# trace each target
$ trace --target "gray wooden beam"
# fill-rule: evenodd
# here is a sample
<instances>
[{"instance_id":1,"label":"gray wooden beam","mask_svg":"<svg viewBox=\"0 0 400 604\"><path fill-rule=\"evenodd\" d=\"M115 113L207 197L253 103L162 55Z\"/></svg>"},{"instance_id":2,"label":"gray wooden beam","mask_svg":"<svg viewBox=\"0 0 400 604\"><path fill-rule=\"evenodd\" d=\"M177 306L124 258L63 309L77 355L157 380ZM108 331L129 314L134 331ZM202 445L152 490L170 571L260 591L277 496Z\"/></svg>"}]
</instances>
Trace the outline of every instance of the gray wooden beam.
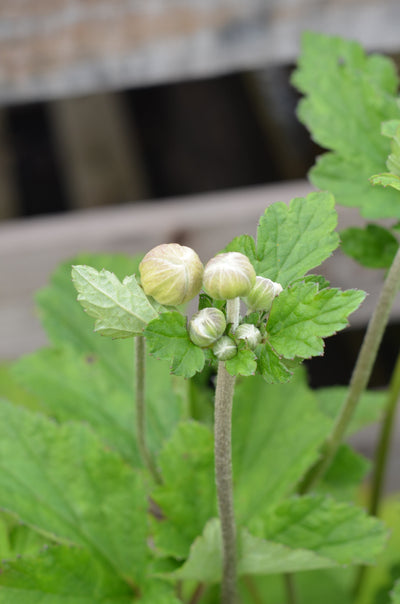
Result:
<instances>
[{"instance_id":1,"label":"gray wooden beam","mask_svg":"<svg viewBox=\"0 0 400 604\"><path fill-rule=\"evenodd\" d=\"M300 32L309 29L358 39L368 50L399 51L398 26L400 19L400 4L395 0L383 0L379 2L323 0L149 0L143 2L136 0L33 0L6 0L0 3L0 103L5 103L56 98L92 92L201 77L264 66L271 63L293 62L298 56Z\"/></svg>"}]
</instances>

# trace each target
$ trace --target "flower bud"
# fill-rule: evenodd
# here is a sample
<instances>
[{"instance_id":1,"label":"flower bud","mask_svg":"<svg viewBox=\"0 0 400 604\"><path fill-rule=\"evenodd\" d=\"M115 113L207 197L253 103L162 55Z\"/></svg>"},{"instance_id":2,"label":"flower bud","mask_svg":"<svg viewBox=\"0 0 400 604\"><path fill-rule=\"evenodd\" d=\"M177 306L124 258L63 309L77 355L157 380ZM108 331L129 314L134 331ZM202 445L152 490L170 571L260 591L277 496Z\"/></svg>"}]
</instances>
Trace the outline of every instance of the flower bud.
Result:
<instances>
[{"instance_id":1,"label":"flower bud","mask_svg":"<svg viewBox=\"0 0 400 604\"><path fill-rule=\"evenodd\" d=\"M235 338L240 340L244 340L251 350L254 350L261 341L261 334L258 328L251 324L244 324L239 325L235 332Z\"/></svg>"},{"instance_id":2,"label":"flower bud","mask_svg":"<svg viewBox=\"0 0 400 604\"><path fill-rule=\"evenodd\" d=\"M174 243L158 245L148 252L139 265L142 286L145 293L161 304L176 305L189 301L199 293L202 284L203 266L196 252L190 248Z\"/></svg>"},{"instance_id":3,"label":"flower bud","mask_svg":"<svg viewBox=\"0 0 400 604\"><path fill-rule=\"evenodd\" d=\"M225 330L226 326L225 316L223 312L215 308L204 308L194 315L193 316L189 323L189 335L192 342L198 346L203 347L208 347L221 337Z\"/></svg>"},{"instance_id":4,"label":"flower bud","mask_svg":"<svg viewBox=\"0 0 400 604\"><path fill-rule=\"evenodd\" d=\"M216 299L221 300L226 300L244 296L248 294L255 282L256 276L254 268L246 256L237 252L220 253L210 260L205 267L203 279L203 287L207 294Z\"/></svg>"},{"instance_id":5,"label":"flower bud","mask_svg":"<svg viewBox=\"0 0 400 604\"><path fill-rule=\"evenodd\" d=\"M237 354L237 347L234 341L228 336L222 336L214 345L212 350L214 354L218 360L223 361L231 359Z\"/></svg>"},{"instance_id":6,"label":"flower bud","mask_svg":"<svg viewBox=\"0 0 400 604\"><path fill-rule=\"evenodd\" d=\"M269 311L272 305L272 303L275 297L280 294L283 289L279 283L271 281L270 279L259 276L257 276L254 285L251 290L244 299L245 303L251 311Z\"/></svg>"}]
</instances>

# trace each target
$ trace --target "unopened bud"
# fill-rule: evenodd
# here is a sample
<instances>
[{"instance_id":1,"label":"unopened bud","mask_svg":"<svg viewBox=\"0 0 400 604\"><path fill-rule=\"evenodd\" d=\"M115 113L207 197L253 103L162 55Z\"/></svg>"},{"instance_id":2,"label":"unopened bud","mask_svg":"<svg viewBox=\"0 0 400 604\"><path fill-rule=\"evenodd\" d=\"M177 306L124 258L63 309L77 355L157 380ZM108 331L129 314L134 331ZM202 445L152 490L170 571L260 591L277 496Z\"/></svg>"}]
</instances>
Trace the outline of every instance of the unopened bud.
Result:
<instances>
[{"instance_id":1,"label":"unopened bud","mask_svg":"<svg viewBox=\"0 0 400 604\"><path fill-rule=\"evenodd\" d=\"M192 342L198 346L203 347L207 347L211 345L222 336L226 327L226 322L224 313L218 309L209 307L201 310L193 316L189 323L189 335Z\"/></svg>"},{"instance_id":2,"label":"unopened bud","mask_svg":"<svg viewBox=\"0 0 400 604\"><path fill-rule=\"evenodd\" d=\"M269 279L259 276L257 276L253 287L244 299L244 301L251 311L269 311L272 305L272 303L275 297L280 294L283 289L280 284Z\"/></svg>"},{"instance_id":3,"label":"unopened bud","mask_svg":"<svg viewBox=\"0 0 400 604\"><path fill-rule=\"evenodd\" d=\"M246 296L254 285L256 277L255 271L247 256L237 252L220 253L210 260L205 267L203 279L203 288L211 297L220 300L226 300Z\"/></svg>"},{"instance_id":4,"label":"unopened bud","mask_svg":"<svg viewBox=\"0 0 400 604\"><path fill-rule=\"evenodd\" d=\"M214 345L212 350L214 354L218 360L223 361L231 359L236 356L237 352L237 347L234 341L228 336L222 336Z\"/></svg>"},{"instance_id":5,"label":"unopened bud","mask_svg":"<svg viewBox=\"0 0 400 604\"><path fill-rule=\"evenodd\" d=\"M240 340L244 340L250 349L254 350L261 341L261 334L258 328L251 324L244 324L239 325L235 332L235 338Z\"/></svg>"},{"instance_id":6,"label":"unopened bud","mask_svg":"<svg viewBox=\"0 0 400 604\"><path fill-rule=\"evenodd\" d=\"M145 293L161 304L171 305L175 306L189 301L198 294L202 286L203 266L196 252L190 248L174 243L158 245L148 252L139 265L142 286Z\"/></svg>"}]
</instances>

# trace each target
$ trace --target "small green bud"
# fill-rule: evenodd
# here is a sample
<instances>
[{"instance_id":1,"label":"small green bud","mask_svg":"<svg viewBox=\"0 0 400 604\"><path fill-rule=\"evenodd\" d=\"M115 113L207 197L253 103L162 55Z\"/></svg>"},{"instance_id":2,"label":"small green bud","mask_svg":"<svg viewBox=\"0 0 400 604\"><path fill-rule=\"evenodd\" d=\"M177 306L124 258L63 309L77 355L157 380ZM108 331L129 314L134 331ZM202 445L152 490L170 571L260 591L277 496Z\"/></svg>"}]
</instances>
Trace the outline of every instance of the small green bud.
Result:
<instances>
[{"instance_id":1,"label":"small green bud","mask_svg":"<svg viewBox=\"0 0 400 604\"><path fill-rule=\"evenodd\" d=\"M254 285L251 290L243 300L251 311L269 311L272 305L272 303L275 297L280 294L283 289L280 284L269 279L257 275Z\"/></svg>"},{"instance_id":2,"label":"small green bud","mask_svg":"<svg viewBox=\"0 0 400 604\"><path fill-rule=\"evenodd\" d=\"M228 336L222 336L214 345L212 350L214 354L218 360L223 361L231 359L237 354L237 347L234 341Z\"/></svg>"},{"instance_id":3,"label":"small green bud","mask_svg":"<svg viewBox=\"0 0 400 604\"><path fill-rule=\"evenodd\" d=\"M246 296L254 285L256 277L255 271L247 256L237 252L220 253L210 260L205 267L203 279L203 287L207 294L216 299L221 300L226 300Z\"/></svg>"},{"instance_id":4,"label":"small green bud","mask_svg":"<svg viewBox=\"0 0 400 604\"><path fill-rule=\"evenodd\" d=\"M245 341L251 350L254 350L261 341L261 333L257 327L252 324L248 324L244 323L244 324L239 325L234 334L236 339L243 340Z\"/></svg>"},{"instance_id":5,"label":"small green bud","mask_svg":"<svg viewBox=\"0 0 400 604\"><path fill-rule=\"evenodd\" d=\"M224 313L218 309L209 307L201 310L193 316L189 323L189 335L192 342L198 346L203 347L207 347L211 345L222 336L226 327L226 322Z\"/></svg>"},{"instance_id":6,"label":"small green bud","mask_svg":"<svg viewBox=\"0 0 400 604\"><path fill-rule=\"evenodd\" d=\"M203 266L196 252L190 248L174 243L158 245L148 252L140 263L139 268L141 279L141 284L145 293L161 304L171 305L175 306L189 301L198 294L202 286Z\"/></svg>"}]
</instances>

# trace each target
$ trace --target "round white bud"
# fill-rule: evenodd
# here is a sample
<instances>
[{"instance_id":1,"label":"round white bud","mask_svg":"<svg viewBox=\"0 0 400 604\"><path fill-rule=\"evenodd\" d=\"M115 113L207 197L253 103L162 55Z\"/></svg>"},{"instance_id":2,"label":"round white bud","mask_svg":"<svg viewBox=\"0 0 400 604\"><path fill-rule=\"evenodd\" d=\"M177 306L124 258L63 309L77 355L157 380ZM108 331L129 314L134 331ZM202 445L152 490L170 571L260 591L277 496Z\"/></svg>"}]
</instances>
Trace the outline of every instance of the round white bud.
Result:
<instances>
[{"instance_id":1,"label":"round white bud","mask_svg":"<svg viewBox=\"0 0 400 604\"><path fill-rule=\"evenodd\" d=\"M239 325L235 332L235 338L240 340L244 340L251 350L254 350L261 341L261 333L257 327L252 324L248 324L244 323L244 324Z\"/></svg>"},{"instance_id":2,"label":"round white bud","mask_svg":"<svg viewBox=\"0 0 400 604\"><path fill-rule=\"evenodd\" d=\"M214 308L205 308L194 314L189 323L189 335L192 342L198 346L203 347L208 347L221 337L225 330L226 326L226 322L224 313L218 309Z\"/></svg>"},{"instance_id":3,"label":"round white bud","mask_svg":"<svg viewBox=\"0 0 400 604\"><path fill-rule=\"evenodd\" d=\"M212 351L219 361L223 361L231 359L236 356L237 352L237 347L234 341L228 336L222 336L214 345Z\"/></svg>"},{"instance_id":4,"label":"round white bud","mask_svg":"<svg viewBox=\"0 0 400 604\"><path fill-rule=\"evenodd\" d=\"M251 311L269 311L272 305L274 299L283 289L280 284L269 279L259 276L257 276L253 287L244 299L244 301Z\"/></svg>"},{"instance_id":5,"label":"round white bud","mask_svg":"<svg viewBox=\"0 0 400 604\"><path fill-rule=\"evenodd\" d=\"M256 276L255 271L247 256L237 252L228 252L219 254L210 260L207 264L204 270L203 281L203 288L211 297L220 300L226 300L238 297L246 296L251 289L255 282Z\"/></svg>"},{"instance_id":6,"label":"round white bud","mask_svg":"<svg viewBox=\"0 0 400 604\"><path fill-rule=\"evenodd\" d=\"M139 268L142 286L145 293L161 304L171 305L175 306L189 301L197 295L201 289L203 273L203 266L196 252L190 248L174 243L158 245L148 252L140 263Z\"/></svg>"}]
</instances>

